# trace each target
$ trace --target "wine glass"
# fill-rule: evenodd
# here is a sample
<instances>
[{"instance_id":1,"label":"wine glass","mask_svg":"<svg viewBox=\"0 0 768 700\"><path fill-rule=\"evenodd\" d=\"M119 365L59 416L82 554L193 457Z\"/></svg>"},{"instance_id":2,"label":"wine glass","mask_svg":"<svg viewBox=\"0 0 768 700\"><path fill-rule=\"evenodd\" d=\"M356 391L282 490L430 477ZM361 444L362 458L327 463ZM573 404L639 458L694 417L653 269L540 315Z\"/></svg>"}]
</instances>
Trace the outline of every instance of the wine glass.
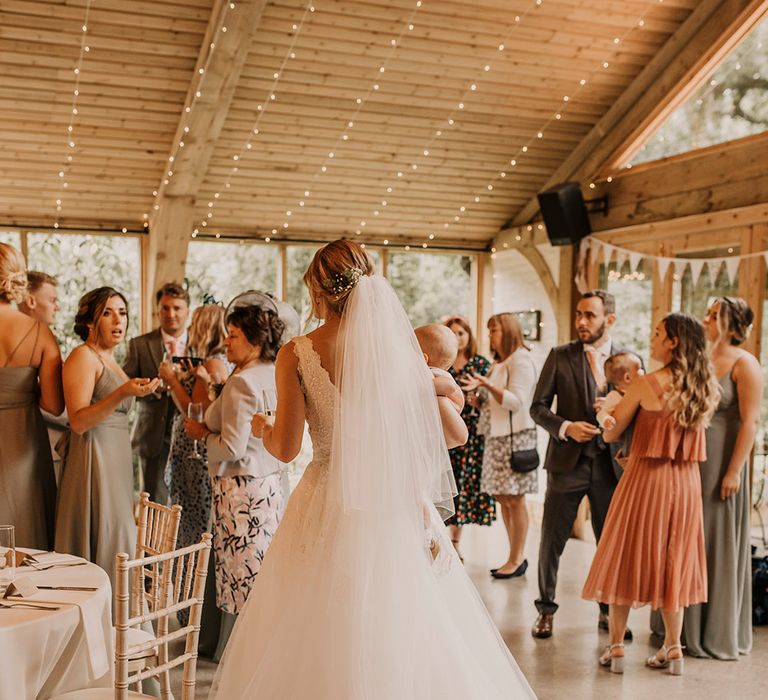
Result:
<instances>
[{"instance_id":1,"label":"wine glass","mask_svg":"<svg viewBox=\"0 0 768 700\"><path fill-rule=\"evenodd\" d=\"M264 389L262 392L262 412L268 416L274 416L276 412L277 399L275 390L269 389Z\"/></svg>"},{"instance_id":2,"label":"wine glass","mask_svg":"<svg viewBox=\"0 0 768 700\"><path fill-rule=\"evenodd\" d=\"M189 404L187 413L189 418L202 424L204 417L203 407L202 403L190 402ZM192 457L200 460L203 456L199 453L198 446L198 440L193 440L193 452Z\"/></svg>"},{"instance_id":3,"label":"wine glass","mask_svg":"<svg viewBox=\"0 0 768 700\"><path fill-rule=\"evenodd\" d=\"M0 594L4 593L8 586L14 581L15 575L16 556L15 543L15 529L13 525L4 525L0 527Z\"/></svg>"}]
</instances>

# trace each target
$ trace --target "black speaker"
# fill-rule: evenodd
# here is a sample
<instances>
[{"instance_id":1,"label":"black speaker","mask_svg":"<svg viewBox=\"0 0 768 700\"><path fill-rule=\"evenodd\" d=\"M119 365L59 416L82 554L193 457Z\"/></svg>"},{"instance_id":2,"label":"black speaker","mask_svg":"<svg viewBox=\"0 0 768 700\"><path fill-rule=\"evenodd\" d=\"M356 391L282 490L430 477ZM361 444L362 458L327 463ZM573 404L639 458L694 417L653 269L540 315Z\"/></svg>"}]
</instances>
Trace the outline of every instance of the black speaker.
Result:
<instances>
[{"instance_id":1,"label":"black speaker","mask_svg":"<svg viewBox=\"0 0 768 700\"><path fill-rule=\"evenodd\" d=\"M577 243L585 236L591 233L590 223L579 183L573 182L567 182L556 185L552 188L537 195L550 243L554 246L567 245Z\"/></svg>"}]
</instances>

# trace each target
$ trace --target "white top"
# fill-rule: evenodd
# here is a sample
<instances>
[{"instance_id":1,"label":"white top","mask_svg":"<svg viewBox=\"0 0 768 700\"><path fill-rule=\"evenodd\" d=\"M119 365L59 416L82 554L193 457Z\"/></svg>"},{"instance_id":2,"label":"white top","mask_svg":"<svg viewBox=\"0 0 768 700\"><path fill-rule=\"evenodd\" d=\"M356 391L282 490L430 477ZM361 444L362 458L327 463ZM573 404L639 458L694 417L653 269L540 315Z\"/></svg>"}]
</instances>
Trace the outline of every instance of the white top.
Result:
<instances>
[{"instance_id":1,"label":"white top","mask_svg":"<svg viewBox=\"0 0 768 700\"><path fill-rule=\"evenodd\" d=\"M233 373L226 382L220 396L209 406L205 414L205 424L213 432L206 440L208 452L208 469L211 476L226 477L241 475L263 477L280 471L280 462L266 451L261 439L254 437L251 432L251 420L254 414L264 410L262 391L267 390L275 391L275 364L259 362Z\"/></svg>"},{"instance_id":2,"label":"white top","mask_svg":"<svg viewBox=\"0 0 768 700\"><path fill-rule=\"evenodd\" d=\"M601 410L597 413L596 418L599 425L603 428L606 418L612 415L616 407L623 397L623 395L617 390L613 390L607 394L602 404Z\"/></svg>"},{"instance_id":3,"label":"white top","mask_svg":"<svg viewBox=\"0 0 768 700\"><path fill-rule=\"evenodd\" d=\"M535 427L535 423L529 414L537 380L537 371L530 352L524 348L520 348L503 361L493 365L488 376L489 381L495 385L505 387L501 405L489 393L483 409L490 412L490 432L486 437L502 437L510 434L510 411L512 415L511 427L515 433Z\"/></svg>"}]
</instances>

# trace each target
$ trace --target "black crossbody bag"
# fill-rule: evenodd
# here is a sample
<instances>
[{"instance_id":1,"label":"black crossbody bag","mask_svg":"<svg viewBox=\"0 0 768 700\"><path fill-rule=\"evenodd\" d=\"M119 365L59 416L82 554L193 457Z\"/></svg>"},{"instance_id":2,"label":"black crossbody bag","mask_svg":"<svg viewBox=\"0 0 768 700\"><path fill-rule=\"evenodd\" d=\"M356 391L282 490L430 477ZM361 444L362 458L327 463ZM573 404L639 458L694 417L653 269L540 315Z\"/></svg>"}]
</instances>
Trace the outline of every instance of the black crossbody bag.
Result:
<instances>
[{"instance_id":1,"label":"black crossbody bag","mask_svg":"<svg viewBox=\"0 0 768 700\"><path fill-rule=\"evenodd\" d=\"M511 455L511 467L513 472L520 473L527 473L533 471L538 468L540 464L540 460L537 448L515 451L514 448L513 414L510 410L510 433ZM509 374L507 371L507 386L509 383Z\"/></svg>"}]
</instances>

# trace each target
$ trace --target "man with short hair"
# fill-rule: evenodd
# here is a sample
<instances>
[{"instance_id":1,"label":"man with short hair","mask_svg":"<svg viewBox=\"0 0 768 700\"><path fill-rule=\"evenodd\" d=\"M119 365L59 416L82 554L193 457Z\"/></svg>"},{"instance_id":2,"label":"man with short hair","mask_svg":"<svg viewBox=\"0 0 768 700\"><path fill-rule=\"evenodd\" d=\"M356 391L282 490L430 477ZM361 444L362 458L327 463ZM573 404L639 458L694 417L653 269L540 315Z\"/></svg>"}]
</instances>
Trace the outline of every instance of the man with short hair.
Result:
<instances>
[{"instance_id":1,"label":"man with short hair","mask_svg":"<svg viewBox=\"0 0 768 700\"><path fill-rule=\"evenodd\" d=\"M546 638L552 635L554 613L558 608L555 597L559 561L584 496L588 497L595 536L599 540L617 479L610 450L602 440L596 418L595 399L605 394L607 388L603 366L606 358L621 351L608 332L616 320L614 296L602 290L594 290L583 294L577 305L575 319L578 339L552 349L542 370L535 392L530 412L534 421L551 434L544 467L548 472L539 554L539 598L535 601L539 615L532 629L533 637ZM598 626L607 630L607 606L601 605ZM557 411L552 411L552 403L557 397Z\"/></svg>"},{"instance_id":2,"label":"man with short hair","mask_svg":"<svg viewBox=\"0 0 768 700\"><path fill-rule=\"evenodd\" d=\"M165 354L168 358L185 355L188 336L186 325L189 314L189 295L186 289L176 282L163 284L156 294L157 313L160 327L150 332L130 340L124 370L129 377L155 377ZM167 390L137 399L138 411L132 434L132 445L140 460L145 490L149 492L151 500L165 505L168 500L168 491L164 481L165 468L170 448L172 421L176 408Z\"/></svg>"},{"instance_id":3,"label":"man with short hair","mask_svg":"<svg viewBox=\"0 0 768 700\"><path fill-rule=\"evenodd\" d=\"M49 327L54 326L55 318L59 308L56 278L46 273L37 271L27 271L28 286L27 294L24 300L18 307L21 312L42 323Z\"/></svg>"}]
</instances>

